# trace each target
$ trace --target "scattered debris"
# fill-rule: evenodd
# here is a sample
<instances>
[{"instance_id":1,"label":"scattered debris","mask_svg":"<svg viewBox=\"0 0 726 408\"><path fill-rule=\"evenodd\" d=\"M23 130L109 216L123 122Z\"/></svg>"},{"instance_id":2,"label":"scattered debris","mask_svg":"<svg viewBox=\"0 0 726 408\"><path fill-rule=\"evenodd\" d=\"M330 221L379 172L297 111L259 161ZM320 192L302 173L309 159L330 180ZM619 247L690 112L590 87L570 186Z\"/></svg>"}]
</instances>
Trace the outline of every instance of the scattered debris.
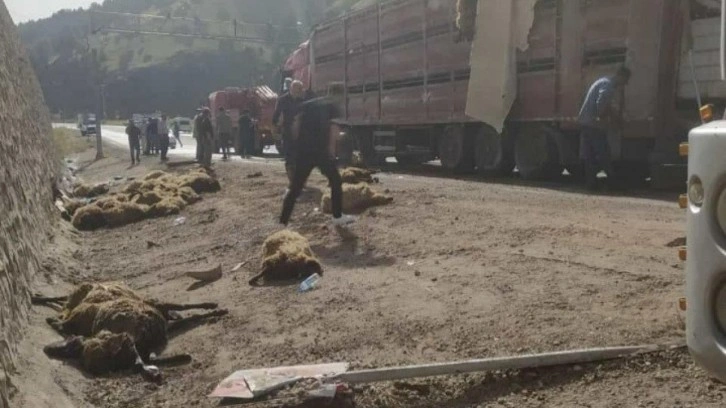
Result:
<instances>
[{"instance_id":1,"label":"scattered debris","mask_svg":"<svg viewBox=\"0 0 726 408\"><path fill-rule=\"evenodd\" d=\"M161 247L161 245L155 242L148 240L147 241L147 249L150 249L156 247Z\"/></svg>"},{"instance_id":2,"label":"scattered debris","mask_svg":"<svg viewBox=\"0 0 726 408\"><path fill-rule=\"evenodd\" d=\"M174 220L174 226L178 226L183 225L186 221L186 217L179 217Z\"/></svg>"},{"instance_id":3,"label":"scattered debris","mask_svg":"<svg viewBox=\"0 0 726 408\"><path fill-rule=\"evenodd\" d=\"M680 237L673 240L666 244L666 247L674 248L675 247L681 247L686 246L687 242L686 237Z\"/></svg>"},{"instance_id":4,"label":"scattered debris","mask_svg":"<svg viewBox=\"0 0 726 408\"><path fill-rule=\"evenodd\" d=\"M275 391L305 379L321 379L342 374L349 369L349 363L333 363L331 364L307 365L288 367L267 368L237 371L225 379L215 388L210 397L223 398L252 399L267 395Z\"/></svg>"},{"instance_id":5,"label":"scattered debris","mask_svg":"<svg viewBox=\"0 0 726 408\"><path fill-rule=\"evenodd\" d=\"M68 297L48 298L34 297L34 304L38 304L41 300L52 301L66 300L59 317L46 319L48 323L61 334L68 337L64 340L44 347L44 351L48 356L56 358L80 358L84 369L93 374L102 374L123 369L134 368L141 372L149 380L157 381L161 379L159 368L146 363L159 364L170 361L191 361L188 355L175 356L169 359L154 359L154 355L162 350L166 345L169 332L189 327L189 325L211 317L219 317L227 314L227 310L215 310L209 313L182 318L174 312L195 309L216 309L218 305L211 303L192 305L183 305L146 300L121 283L94 284L86 283L79 286Z\"/></svg>"},{"instance_id":6,"label":"scattered debris","mask_svg":"<svg viewBox=\"0 0 726 408\"><path fill-rule=\"evenodd\" d=\"M307 278L299 285L298 292L303 293L310 291L316 288L319 281L320 281L321 277L317 272Z\"/></svg>"},{"instance_id":7,"label":"scattered debris","mask_svg":"<svg viewBox=\"0 0 726 408\"><path fill-rule=\"evenodd\" d=\"M249 174L246 177L249 179L258 178L263 177L263 173L261 172L257 172Z\"/></svg>"},{"instance_id":8,"label":"scattered debris","mask_svg":"<svg viewBox=\"0 0 726 408\"><path fill-rule=\"evenodd\" d=\"M370 207L388 204L394 201L392 197L383 195L375 192L368 185L363 183L357 184L343 184L343 211L349 213L358 213L365 210ZM332 206L330 193L326 193L322 198L321 206L324 213L332 214Z\"/></svg>"},{"instance_id":9,"label":"scattered debris","mask_svg":"<svg viewBox=\"0 0 726 408\"><path fill-rule=\"evenodd\" d=\"M213 282L220 279L222 276L222 267L220 263L219 265L213 268L207 270L199 271L195 271L185 272L184 276L190 277L199 281L204 282Z\"/></svg>"},{"instance_id":10,"label":"scattered debris","mask_svg":"<svg viewBox=\"0 0 726 408\"><path fill-rule=\"evenodd\" d=\"M234 268L232 268L231 272L235 272L242 268L242 267L248 263L248 261L238 263Z\"/></svg>"},{"instance_id":11,"label":"scattered debris","mask_svg":"<svg viewBox=\"0 0 726 408\"><path fill-rule=\"evenodd\" d=\"M265 282L298 279L305 279L314 274L323 275L322 265L313 253L308 240L298 233L288 230L282 230L268 237L263 244L263 254L262 271L248 282L252 285L257 285L262 278Z\"/></svg>"}]
</instances>

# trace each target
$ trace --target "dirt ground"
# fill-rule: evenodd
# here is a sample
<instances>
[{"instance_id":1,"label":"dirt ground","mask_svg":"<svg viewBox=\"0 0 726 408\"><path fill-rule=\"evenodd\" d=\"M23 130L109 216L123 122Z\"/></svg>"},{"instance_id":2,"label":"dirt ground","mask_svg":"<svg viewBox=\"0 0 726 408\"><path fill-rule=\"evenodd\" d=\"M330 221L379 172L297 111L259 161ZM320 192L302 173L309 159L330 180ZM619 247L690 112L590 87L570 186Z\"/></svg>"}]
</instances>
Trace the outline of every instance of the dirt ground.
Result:
<instances>
[{"instance_id":1,"label":"dirt ground","mask_svg":"<svg viewBox=\"0 0 726 408\"><path fill-rule=\"evenodd\" d=\"M237 369L326 362L347 361L356 369L604 346L684 343L684 336L676 305L684 290L684 270L670 242L685 235L684 213L678 209L675 194L659 195L642 191L618 195L590 195L567 183L527 185L515 181L489 183L478 180L420 176L409 173L382 173L376 189L393 195L394 203L364 212L357 223L343 231L328 226L328 217L317 211L326 183L316 172L296 208L291 228L307 236L326 270L318 290L298 295L295 286L249 287L247 280L258 271L262 241L280 228L276 224L286 180L279 160L215 163L223 190L184 210L185 223L175 226L176 216L146 221L120 228L69 234L73 249L63 265L50 267L44 291L54 294L68 288L63 282L122 280L150 297L183 302L216 301L231 314L217 322L193 329L171 340L167 352L191 352L193 364L164 370L165 382L162 386L147 385L140 376L124 373L94 380L57 361L48 362L42 354L27 363L41 370L47 363L73 406L120 407L213 407L220 402L206 397L218 382ZM636 406L723 407L726 387L707 378L692 362L686 351L676 350L619 362L536 370L466 375L355 387L357 407L632 407ZM119 175L139 177L155 165L127 169L126 152L110 150L112 157L88 165L79 175L89 181L108 181ZM192 287L192 281L178 275L222 263L226 272L242 261L246 266L205 287ZM52 311L36 307L31 331L43 330L45 338L57 339L41 325ZM262 177L246 177L260 171ZM149 249L147 241L160 245Z\"/></svg>"}]
</instances>

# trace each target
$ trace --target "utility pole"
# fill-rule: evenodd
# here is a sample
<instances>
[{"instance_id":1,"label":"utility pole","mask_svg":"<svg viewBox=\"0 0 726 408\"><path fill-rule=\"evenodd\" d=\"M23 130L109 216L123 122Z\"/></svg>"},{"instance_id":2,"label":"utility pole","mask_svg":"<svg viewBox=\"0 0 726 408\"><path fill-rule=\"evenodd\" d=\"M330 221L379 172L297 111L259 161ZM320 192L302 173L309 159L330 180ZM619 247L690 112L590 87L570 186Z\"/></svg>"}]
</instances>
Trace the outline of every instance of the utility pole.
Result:
<instances>
[{"instance_id":1,"label":"utility pole","mask_svg":"<svg viewBox=\"0 0 726 408\"><path fill-rule=\"evenodd\" d=\"M95 108L96 122L96 146L97 150L96 161L104 158L103 150L102 131L102 124L104 117L104 85L101 75L100 63L98 59L98 54L97 49L94 48L91 53L92 59L93 74L96 93L97 91Z\"/></svg>"}]
</instances>

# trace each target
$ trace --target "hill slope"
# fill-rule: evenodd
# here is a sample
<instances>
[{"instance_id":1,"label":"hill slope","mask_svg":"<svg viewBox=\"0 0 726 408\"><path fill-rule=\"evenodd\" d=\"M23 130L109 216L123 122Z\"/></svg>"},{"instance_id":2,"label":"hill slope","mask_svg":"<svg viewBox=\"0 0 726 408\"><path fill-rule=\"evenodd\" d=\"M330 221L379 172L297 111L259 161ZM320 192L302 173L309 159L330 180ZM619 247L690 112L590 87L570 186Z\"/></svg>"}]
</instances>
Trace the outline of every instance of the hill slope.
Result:
<instances>
[{"instance_id":1,"label":"hill slope","mask_svg":"<svg viewBox=\"0 0 726 408\"><path fill-rule=\"evenodd\" d=\"M328 15L336 14L350 5L351 1L315 0L275 0L253 1L227 0L105 0L102 5L91 5L92 13L79 9L59 12L47 19L21 24L19 30L39 79L51 111L67 117L92 109L97 99L90 50L96 49L103 81L107 84L106 114L111 117L126 117L134 112L158 110L187 116L211 91L228 86L243 86L267 84L277 88L277 68L298 41L304 39L310 27ZM272 25L277 34L286 29L286 42L247 42L236 40L121 33L108 33L102 30L89 36L89 31L102 27L137 27L144 31L161 30L193 35L226 36L234 35L235 19L239 37ZM152 15L157 17L133 17L105 14L110 12Z\"/></svg>"}]
</instances>

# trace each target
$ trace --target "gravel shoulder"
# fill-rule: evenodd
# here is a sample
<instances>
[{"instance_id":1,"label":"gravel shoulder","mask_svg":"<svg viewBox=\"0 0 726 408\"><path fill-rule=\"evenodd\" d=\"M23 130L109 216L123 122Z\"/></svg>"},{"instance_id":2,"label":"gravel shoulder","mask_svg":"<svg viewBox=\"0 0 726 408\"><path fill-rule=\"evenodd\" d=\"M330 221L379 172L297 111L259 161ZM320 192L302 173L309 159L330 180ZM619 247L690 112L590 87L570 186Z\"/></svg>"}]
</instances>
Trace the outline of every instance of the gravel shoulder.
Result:
<instances>
[{"instance_id":1,"label":"gravel shoulder","mask_svg":"<svg viewBox=\"0 0 726 408\"><path fill-rule=\"evenodd\" d=\"M319 290L299 295L293 286L250 287L247 281L259 268L262 241L280 228L275 224L285 186L284 168L278 160L216 163L223 190L184 210L185 224L175 225L175 216L146 221L116 229L78 234L75 259L83 273L70 280L123 280L147 296L183 302L216 301L231 314L218 322L193 329L172 340L167 351L193 353L193 365L165 370L165 385L148 387L140 377L122 375L87 381L83 402L100 407L218 406L206 396L216 383L236 369L324 362L347 361L355 368L424 363L592 347L685 342L676 305L684 290L684 270L669 242L685 235L685 215L673 200L645 197L589 195L572 187L540 186L383 173L374 189L393 195L394 203L362 212L358 223L346 230L333 229L318 209L327 182L316 172L295 210L291 227L306 236L326 269ZM541 407L722 406L726 388L706 378L693 364L686 351L671 351L627 361L572 367L460 376L358 387L356 399L359 407ZM125 151L110 149L110 157L85 168L80 176L89 181L105 181L117 176L140 176L159 165L148 160L129 170ZM181 273L221 264L226 272L242 261L246 266L205 287L195 288ZM161 246L147 249L147 241ZM262 177L246 177L261 171Z\"/></svg>"}]
</instances>

